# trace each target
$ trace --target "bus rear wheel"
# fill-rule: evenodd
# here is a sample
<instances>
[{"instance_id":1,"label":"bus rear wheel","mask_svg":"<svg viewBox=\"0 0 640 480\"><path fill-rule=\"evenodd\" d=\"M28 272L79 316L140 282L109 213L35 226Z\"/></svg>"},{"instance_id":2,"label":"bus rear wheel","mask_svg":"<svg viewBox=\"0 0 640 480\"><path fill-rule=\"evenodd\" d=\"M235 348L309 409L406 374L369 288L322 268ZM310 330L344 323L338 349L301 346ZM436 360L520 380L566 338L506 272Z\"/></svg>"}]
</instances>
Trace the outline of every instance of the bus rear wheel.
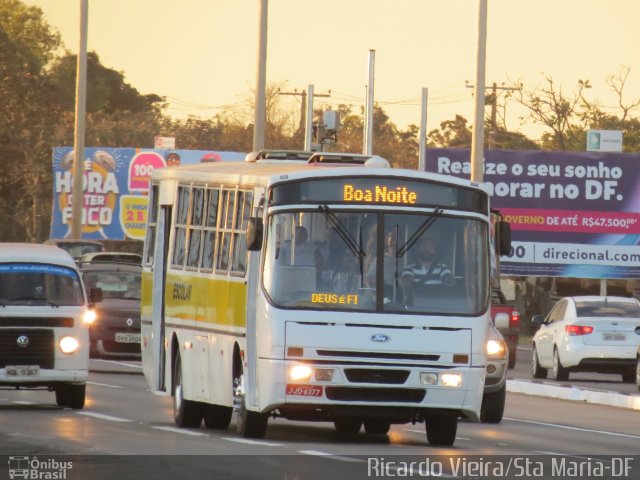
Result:
<instances>
[{"instance_id":1,"label":"bus rear wheel","mask_svg":"<svg viewBox=\"0 0 640 480\"><path fill-rule=\"evenodd\" d=\"M198 428L202 422L203 416L202 404L201 403L184 399L184 391L181 368L181 360L179 352L174 363L173 399L174 421L179 427L188 428Z\"/></svg>"},{"instance_id":2,"label":"bus rear wheel","mask_svg":"<svg viewBox=\"0 0 640 480\"><path fill-rule=\"evenodd\" d=\"M233 410L232 408L218 405L206 405L204 413L204 422L207 429L227 429L231 420Z\"/></svg>"},{"instance_id":3,"label":"bus rear wheel","mask_svg":"<svg viewBox=\"0 0 640 480\"><path fill-rule=\"evenodd\" d=\"M425 422L426 434L430 445L435 446L452 446L455 441L457 430L458 417L452 416L434 416L425 417Z\"/></svg>"}]
</instances>

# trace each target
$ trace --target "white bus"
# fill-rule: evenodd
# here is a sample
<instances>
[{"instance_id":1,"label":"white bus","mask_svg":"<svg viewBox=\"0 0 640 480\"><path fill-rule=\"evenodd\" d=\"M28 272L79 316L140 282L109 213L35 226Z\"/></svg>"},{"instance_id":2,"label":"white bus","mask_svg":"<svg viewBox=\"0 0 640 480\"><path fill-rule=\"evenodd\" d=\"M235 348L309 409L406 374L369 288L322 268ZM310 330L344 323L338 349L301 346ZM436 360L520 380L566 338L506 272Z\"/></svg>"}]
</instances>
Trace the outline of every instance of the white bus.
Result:
<instances>
[{"instance_id":1,"label":"white bus","mask_svg":"<svg viewBox=\"0 0 640 480\"><path fill-rule=\"evenodd\" d=\"M89 339L88 324L94 319L95 313L88 301L76 263L69 253L59 247L22 243L0 243L0 388L43 388L55 391L57 405L78 409L84 406L89 364ZM100 301L100 292L94 292L95 301Z\"/></svg>"},{"instance_id":2,"label":"white bus","mask_svg":"<svg viewBox=\"0 0 640 480\"><path fill-rule=\"evenodd\" d=\"M144 373L153 393L172 396L176 425L188 427L228 428L234 410L238 430L243 437L264 437L269 417L333 422L338 432L357 433L363 426L367 433L386 434L393 423L424 422L430 445L453 445L459 418L478 420L485 376L490 290L489 195L480 185L450 177L391 168L379 156L355 167L322 155L303 161L266 159L243 162L173 167L154 170L151 182L148 223L143 262L142 353Z\"/></svg>"}]
</instances>

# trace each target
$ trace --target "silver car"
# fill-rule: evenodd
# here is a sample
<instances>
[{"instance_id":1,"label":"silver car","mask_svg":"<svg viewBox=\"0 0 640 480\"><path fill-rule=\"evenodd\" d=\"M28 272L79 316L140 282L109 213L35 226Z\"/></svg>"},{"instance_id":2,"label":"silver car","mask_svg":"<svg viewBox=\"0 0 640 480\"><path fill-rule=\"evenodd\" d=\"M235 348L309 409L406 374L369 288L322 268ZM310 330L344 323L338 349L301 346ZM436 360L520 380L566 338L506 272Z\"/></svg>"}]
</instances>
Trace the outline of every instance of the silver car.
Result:
<instances>
[{"instance_id":1,"label":"silver car","mask_svg":"<svg viewBox=\"0 0 640 480\"><path fill-rule=\"evenodd\" d=\"M502 335L495 327L491 326L489 337L487 343L487 369L483 396L480 415L480 421L484 423L500 423L502 419L505 405L506 395L506 380L509 356L509 351L506 343Z\"/></svg>"}]
</instances>

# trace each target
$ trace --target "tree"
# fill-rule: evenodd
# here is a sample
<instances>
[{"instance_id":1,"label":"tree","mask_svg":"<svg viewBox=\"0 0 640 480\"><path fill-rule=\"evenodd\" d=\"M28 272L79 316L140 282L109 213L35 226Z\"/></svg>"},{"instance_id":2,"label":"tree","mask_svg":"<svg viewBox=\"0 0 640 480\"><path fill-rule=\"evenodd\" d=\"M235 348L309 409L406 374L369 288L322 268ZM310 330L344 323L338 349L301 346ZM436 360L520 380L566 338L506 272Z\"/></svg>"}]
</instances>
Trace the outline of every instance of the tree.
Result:
<instances>
[{"instance_id":1,"label":"tree","mask_svg":"<svg viewBox=\"0 0 640 480\"><path fill-rule=\"evenodd\" d=\"M428 133L429 146L436 147L470 148L472 141L472 132L467 119L457 114L454 119L441 122L439 130L435 129Z\"/></svg>"},{"instance_id":2,"label":"tree","mask_svg":"<svg viewBox=\"0 0 640 480\"><path fill-rule=\"evenodd\" d=\"M532 89L524 88L515 91L514 99L528 110L527 118L534 122L548 127L551 131L542 136L542 147L551 150L584 150L584 128L574 122L579 119L579 107L584 104L584 90L592 87L588 80L578 80L576 91L569 97L564 95L561 87L556 87L553 80L550 76L545 76L545 86L538 86ZM517 82L519 88L521 83Z\"/></svg>"},{"instance_id":3,"label":"tree","mask_svg":"<svg viewBox=\"0 0 640 480\"><path fill-rule=\"evenodd\" d=\"M53 96L54 86L46 74L46 67L60 45L59 35L52 32L44 20L40 8L26 6L17 0L0 0L0 99L0 163L3 173L0 177L0 239L20 241L38 241L47 227L51 196L50 137L60 113Z\"/></svg>"},{"instance_id":4,"label":"tree","mask_svg":"<svg viewBox=\"0 0 640 480\"><path fill-rule=\"evenodd\" d=\"M125 81L122 73L106 67L102 65L97 54L90 51L87 55L87 103L86 108L87 114L99 112L107 114L129 111L135 113L153 111L157 104L164 100L158 95L143 95ZM50 77L58 87L59 101L65 110L74 111L75 105L75 92L77 55L68 54L56 61L50 72Z\"/></svg>"}]
</instances>

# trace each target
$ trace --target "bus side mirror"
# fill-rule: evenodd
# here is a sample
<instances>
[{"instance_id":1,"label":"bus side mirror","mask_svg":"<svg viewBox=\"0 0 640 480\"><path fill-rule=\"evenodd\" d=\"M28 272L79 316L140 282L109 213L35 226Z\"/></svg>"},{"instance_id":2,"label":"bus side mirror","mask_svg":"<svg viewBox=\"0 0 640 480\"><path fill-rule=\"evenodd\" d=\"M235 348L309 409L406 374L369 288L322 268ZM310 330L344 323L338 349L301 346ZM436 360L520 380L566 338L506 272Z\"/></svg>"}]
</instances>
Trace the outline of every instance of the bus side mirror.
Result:
<instances>
[{"instance_id":1,"label":"bus side mirror","mask_svg":"<svg viewBox=\"0 0 640 480\"><path fill-rule=\"evenodd\" d=\"M511 250L511 231L510 224L504 221L500 221L497 225L497 229L496 231L497 237L498 252L500 256L505 256L510 254Z\"/></svg>"},{"instance_id":2,"label":"bus side mirror","mask_svg":"<svg viewBox=\"0 0 640 480\"><path fill-rule=\"evenodd\" d=\"M258 251L261 249L263 237L263 222L262 218L258 217L250 217L248 221L246 233L246 238L247 250L252 251Z\"/></svg>"},{"instance_id":3,"label":"bus side mirror","mask_svg":"<svg viewBox=\"0 0 640 480\"><path fill-rule=\"evenodd\" d=\"M89 297L89 303L95 304L103 301L103 293L101 288L94 287L90 289Z\"/></svg>"}]
</instances>

